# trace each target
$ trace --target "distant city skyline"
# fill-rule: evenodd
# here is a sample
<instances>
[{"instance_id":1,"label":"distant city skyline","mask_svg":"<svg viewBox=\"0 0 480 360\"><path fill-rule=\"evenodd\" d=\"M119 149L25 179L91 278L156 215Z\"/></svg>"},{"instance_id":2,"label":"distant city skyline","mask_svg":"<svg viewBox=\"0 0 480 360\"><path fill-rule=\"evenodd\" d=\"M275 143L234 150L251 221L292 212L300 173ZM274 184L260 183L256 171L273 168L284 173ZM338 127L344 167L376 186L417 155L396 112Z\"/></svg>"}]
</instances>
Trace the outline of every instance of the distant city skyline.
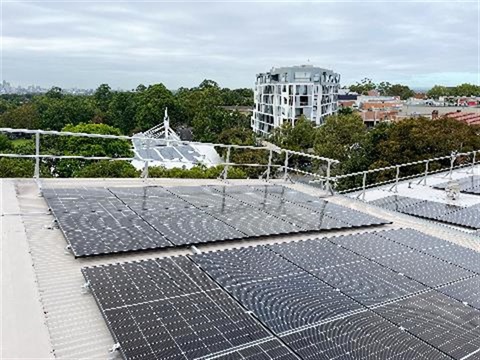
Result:
<instances>
[{"instance_id":1,"label":"distant city skyline","mask_svg":"<svg viewBox=\"0 0 480 360\"><path fill-rule=\"evenodd\" d=\"M196 86L204 79L211 79L228 88L253 87L256 73L269 71L273 67L309 64L334 70L342 75L341 85L348 85L367 77L375 82L386 81L405 84L415 89L425 89L437 84L452 86L467 82L479 84L479 63L478 2L436 1L333 2L327 1L305 2L234 1L212 2L95 2L82 0L73 2L3 2L1 79L24 86L35 84L46 88L53 87L90 89L107 82L113 89L131 89L142 83L146 85L163 82L170 89Z\"/></svg>"}]
</instances>

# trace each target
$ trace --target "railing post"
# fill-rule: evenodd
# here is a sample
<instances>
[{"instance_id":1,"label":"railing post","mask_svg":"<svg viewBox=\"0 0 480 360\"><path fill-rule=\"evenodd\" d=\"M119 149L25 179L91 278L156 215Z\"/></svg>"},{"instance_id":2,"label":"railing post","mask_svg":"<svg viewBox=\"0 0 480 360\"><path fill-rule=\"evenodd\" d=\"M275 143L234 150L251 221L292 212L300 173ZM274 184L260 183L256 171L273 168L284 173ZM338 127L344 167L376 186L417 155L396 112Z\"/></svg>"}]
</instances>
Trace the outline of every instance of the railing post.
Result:
<instances>
[{"instance_id":1,"label":"railing post","mask_svg":"<svg viewBox=\"0 0 480 360\"><path fill-rule=\"evenodd\" d=\"M400 172L400 166L396 166L396 172L395 187L395 191L393 192L397 193L398 191L399 176Z\"/></svg>"},{"instance_id":2,"label":"railing post","mask_svg":"<svg viewBox=\"0 0 480 360\"><path fill-rule=\"evenodd\" d=\"M35 164L34 177L37 181L40 177L40 134L41 133L37 132L35 134L35 156L36 154L35 160Z\"/></svg>"},{"instance_id":3,"label":"railing post","mask_svg":"<svg viewBox=\"0 0 480 360\"><path fill-rule=\"evenodd\" d=\"M476 161L476 153L478 152L474 151L473 154L473 158L471 168L472 175L474 173L474 169Z\"/></svg>"},{"instance_id":4,"label":"railing post","mask_svg":"<svg viewBox=\"0 0 480 360\"><path fill-rule=\"evenodd\" d=\"M425 170L424 178L423 179L423 183L425 187L427 184L427 180L429 169L429 160L427 160Z\"/></svg>"},{"instance_id":5,"label":"railing post","mask_svg":"<svg viewBox=\"0 0 480 360\"><path fill-rule=\"evenodd\" d=\"M149 173L149 158L147 158L144 162L144 166L141 176L144 179L148 179ZM150 149L150 139L148 139L146 143L147 145L146 149L147 151L147 157L149 157L150 153L149 151Z\"/></svg>"},{"instance_id":6,"label":"railing post","mask_svg":"<svg viewBox=\"0 0 480 360\"><path fill-rule=\"evenodd\" d=\"M289 154L287 150L285 151L285 155L284 172L284 178L283 176L284 181L287 181L288 175L288 168Z\"/></svg>"},{"instance_id":7,"label":"railing post","mask_svg":"<svg viewBox=\"0 0 480 360\"><path fill-rule=\"evenodd\" d=\"M271 166L272 164L273 150L271 149L270 148L269 157L267 170L266 177L266 181L269 181L270 177Z\"/></svg>"},{"instance_id":8,"label":"railing post","mask_svg":"<svg viewBox=\"0 0 480 360\"><path fill-rule=\"evenodd\" d=\"M223 177L224 180L227 180L228 176L228 171L229 165L228 165L230 162L231 147L230 145L227 149L226 162L226 164L224 168Z\"/></svg>"},{"instance_id":9,"label":"railing post","mask_svg":"<svg viewBox=\"0 0 480 360\"><path fill-rule=\"evenodd\" d=\"M363 174L362 187L362 199L364 202L365 198L366 190L366 185L367 173L365 170Z\"/></svg>"},{"instance_id":10,"label":"railing post","mask_svg":"<svg viewBox=\"0 0 480 360\"><path fill-rule=\"evenodd\" d=\"M451 161L449 175L449 179L451 180L452 178L454 165L457 155L455 152L452 152L451 157Z\"/></svg>"},{"instance_id":11,"label":"railing post","mask_svg":"<svg viewBox=\"0 0 480 360\"><path fill-rule=\"evenodd\" d=\"M333 190L332 192L330 184L331 168L331 160L327 161L327 176L325 188L326 191L331 193L332 194L333 194Z\"/></svg>"}]
</instances>

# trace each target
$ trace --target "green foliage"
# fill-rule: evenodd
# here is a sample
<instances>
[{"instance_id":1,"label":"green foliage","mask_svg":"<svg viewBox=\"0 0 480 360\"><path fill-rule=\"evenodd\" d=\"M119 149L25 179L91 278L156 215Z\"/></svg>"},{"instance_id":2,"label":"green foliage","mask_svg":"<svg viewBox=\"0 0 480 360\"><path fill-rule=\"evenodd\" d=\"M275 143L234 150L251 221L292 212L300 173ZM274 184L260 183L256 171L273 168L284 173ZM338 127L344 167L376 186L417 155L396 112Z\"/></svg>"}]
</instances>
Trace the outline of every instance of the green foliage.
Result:
<instances>
[{"instance_id":1,"label":"green foliage","mask_svg":"<svg viewBox=\"0 0 480 360\"><path fill-rule=\"evenodd\" d=\"M295 123L294 127L289 123L285 123L279 128L275 129L270 140L279 147L297 151L307 151L313 148L316 135L319 129L315 127L315 124L302 115Z\"/></svg>"},{"instance_id":2,"label":"green foliage","mask_svg":"<svg viewBox=\"0 0 480 360\"><path fill-rule=\"evenodd\" d=\"M472 84L465 83L454 87L448 87L436 85L430 89L427 93L427 97L437 99L443 96L480 96L480 86Z\"/></svg>"},{"instance_id":3,"label":"green foliage","mask_svg":"<svg viewBox=\"0 0 480 360\"><path fill-rule=\"evenodd\" d=\"M11 140L6 135L2 134L0 134L0 152L5 153L9 152L13 150L13 145Z\"/></svg>"},{"instance_id":4,"label":"green foliage","mask_svg":"<svg viewBox=\"0 0 480 360\"><path fill-rule=\"evenodd\" d=\"M248 119L242 114L237 111L230 112L222 108L216 107L207 111L207 109L203 109L197 113L193 121L193 129L195 140L205 142L217 142L220 134L226 130L234 128L248 128Z\"/></svg>"},{"instance_id":5,"label":"green foliage","mask_svg":"<svg viewBox=\"0 0 480 360\"><path fill-rule=\"evenodd\" d=\"M68 124L88 123L92 121L96 113L95 104L91 97L84 96L62 95L59 97L51 97L46 94L46 95L36 97L34 100L40 115L40 121L39 128L47 130L57 130L59 131Z\"/></svg>"},{"instance_id":6,"label":"green foliage","mask_svg":"<svg viewBox=\"0 0 480 360\"><path fill-rule=\"evenodd\" d=\"M132 157L131 144L129 140L110 139L83 137L66 136L62 137L49 137L46 143L52 153L62 155L87 156L104 156L117 158L126 157ZM90 160L62 159L63 160L53 161L51 165L54 169L55 175L61 177L75 177ZM68 132L73 132L109 135L120 135L120 130L104 124L82 124L76 125L67 125L62 130Z\"/></svg>"},{"instance_id":7,"label":"green foliage","mask_svg":"<svg viewBox=\"0 0 480 360\"><path fill-rule=\"evenodd\" d=\"M167 169L164 167L149 167L149 177L156 178L180 178L203 179L215 179L219 177L224 168L223 166L219 166L213 167L208 168L203 166L195 166L190 169L176 168L171 169ZM247 177L247 174L241 169L237 167L230 167L228 171L228 179L242 179Z\"/></svg>"},{"instance_id":8,"label":"green foliage","mask_svg":"<svg viewBox=\"0 0 480 360\"><path fill-rule=\"evenodd\" d=\"M162 122L164 117L165 108L169 109L169 115L173 122L177 121L175 112L176 108L176 103L173 94L162 84L158 84L147 87L147 89L137 94L137 109L135 119L136 128L142 131L146 130Z\"/></svg>"},{"instance_id":9,"label":"green foliage","mask_svg":"<svg viewBox=\"0 0 480 360\"><path fill-rule=\"evenodd\" d=\"M35 164L35 160L31 159L10 158L2 157L0 160L0 178L32 178L34 175ZM40 174L42 178L52 177L46 165L42 163L40 166Z\"/></svg>"},{"instance_id":10,"label":"green foliage","mask_svg":"<svg viewBox=\"0 0 480 360\"><path fill-rule=\"evenodd\" d=\"M377 89L380 93L381 95L386 96L397 96L401 98L402 100L406 100L414 96L415 92L408 87L409 86L398 84L393 84L393 85L388 82L381 82L381 83L377 85Z\"/></svg>"},{"instance_id":11,"label":"green foliage","mask_svg":"<svg viewBox=\"0 0 480 360\"><path fill-rule=\"evenodd\" d=\"M0 117L0 127L18 128L35 129L39 127L40 123L40 119L37 107L33 104L28 103L17 107L13 107L5 111Z\"/></svg>"},{"instance_id":12,"label":"green foliage","mask_svg":"<svg viewBox=\"0 0 480 360\"><path fill-rule=\"evenodd\" d=\"M140 172L133 167L129 162L121 161L113 161L101 160L103 161L94 162L86 165L78 169L73 172L73 177L84 178L132 178L139 177Z\"/></svg>"},{"instance_id":13,"label":"green foliage","mask_svg":"<svg viewBox=\"0 0 480 360\"><path fill-rule=\"evenodd\" d=\"M372 82L372 80L368 78L365 78L353 85L350 85L349 90L353 92L355 92L361 95L365 95L369 92L368 91L376 89L376 84Z\"/></svg>"}]
</instances>

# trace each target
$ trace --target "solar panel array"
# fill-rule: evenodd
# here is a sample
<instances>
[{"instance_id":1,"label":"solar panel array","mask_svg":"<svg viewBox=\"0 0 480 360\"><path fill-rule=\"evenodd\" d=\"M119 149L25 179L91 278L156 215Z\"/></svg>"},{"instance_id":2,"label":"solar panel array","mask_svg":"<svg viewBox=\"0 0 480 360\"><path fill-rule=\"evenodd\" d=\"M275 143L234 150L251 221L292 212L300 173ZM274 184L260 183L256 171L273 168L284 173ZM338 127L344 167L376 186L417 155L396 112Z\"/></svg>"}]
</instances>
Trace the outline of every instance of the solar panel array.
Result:
<instances>
[{"instance_id":1,"label":"solar panel array","mask_svg":"<svg viewBox=\"0 0 480 360\"><path fill-rule=\"evenodd\" d=\"M468 177L455 180L460 186L460 191L464 193L466 193L480 195L480 176L476 175L473 175ZM432 186L438 189L444 189L448 186L448 182L447 182Z\"/></svg>"},{"instance_id":2,"label":"solar panel array","mask_svg":"<svg viewBox=\"0 0 480 360\"><path fill-rule=\"evenodd\" d=\"M480 359L480 305L479 301L480 253L413 230L401 229L202 253L191 256L152 260L87 268L83 272L108 324L126 359L427 359Z\"/></svg>"},{"instance_id":3,"label":"solar panel array","mask_svg":"<svg viewBox=\"0 0 480 360\"><path fill-rule=\"evenodd\" d=\"M279 186L254 187L242 186L232 186L216 187L211 186L177 187L146 187L83 188L79 189L44 189L44 195L76 257L85 256L190 245L195 244L256 237L386 224L381 219L292 190Z\"/></svg>"},{"instance_id":4,"label":"solar panel array","mask_svg":"<svg viewBox=\"0 0 480 360\"><path fill-rule=\"evenodd\" d=\"M443 222L473 229L480 229L480 204L467 207L465 207L426 200L417 199L396 195L386 197L371 201L370 203L384 208L389 210L396 211L410 215Z\"/></svg>"}]
</instances>

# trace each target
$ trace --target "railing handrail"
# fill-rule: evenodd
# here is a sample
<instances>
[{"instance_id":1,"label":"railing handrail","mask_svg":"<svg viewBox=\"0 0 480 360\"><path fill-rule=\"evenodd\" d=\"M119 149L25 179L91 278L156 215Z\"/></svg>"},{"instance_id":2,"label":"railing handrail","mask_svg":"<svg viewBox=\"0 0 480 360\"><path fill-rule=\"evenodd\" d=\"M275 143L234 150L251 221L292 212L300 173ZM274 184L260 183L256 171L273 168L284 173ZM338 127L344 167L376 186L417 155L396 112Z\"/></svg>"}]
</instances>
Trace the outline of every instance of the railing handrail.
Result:
<instances>
[{"instance_id":1,"label":"railing handrail","mask_svg":"<svg viewBox=\"0 0 480 360\"><path fill-rule=\"evenodd\" d=\"M220 166L225 166L221 176L227 180L228 167L232 166L259 167L266 167L267 169L263 175L267 181L270 179L270 169L274 168L284 170L284 179L287 180L287 171L292 171L326 180L326 187L330 192L331 166L340 163L338 160L307 153L276 147L245 145L210 143L196 142L171 139L160 139L138 135L129 136L123 135L113 135L88 133L33 129L0 128L0 133L18 133L35 135L35 154L15 154L1 153L0 157L23 158L35 159L35 165L34 178L38 180L40 176L40 160L45 158L56 159L106 160L113 160L131 161L135 160L144 162L144 169L142 173L142 177L148 177L148 171L149 163L158 161L154 159L144 158L137 154L133 157L84 156L74 155L60 155L40 154L40 135L47 135L66 136L109 139L128 140L141 140L146 142L146 148L150 148L153 143L160 143L165 142L165 145L178 145L180 144L204 146L219 147L227 149L227 157L225 161L215 165ZM263 150L268 152L268 163L264 164L248 163L243 164L230 162L230 153L231 149ZM326 176L308 172L288 166L288 161L290 155L295 155L326 162ZM272 163L273 152L280 154L285 153L285 161L284 165L280 165Z\"/></svg>"}]
</instances>

